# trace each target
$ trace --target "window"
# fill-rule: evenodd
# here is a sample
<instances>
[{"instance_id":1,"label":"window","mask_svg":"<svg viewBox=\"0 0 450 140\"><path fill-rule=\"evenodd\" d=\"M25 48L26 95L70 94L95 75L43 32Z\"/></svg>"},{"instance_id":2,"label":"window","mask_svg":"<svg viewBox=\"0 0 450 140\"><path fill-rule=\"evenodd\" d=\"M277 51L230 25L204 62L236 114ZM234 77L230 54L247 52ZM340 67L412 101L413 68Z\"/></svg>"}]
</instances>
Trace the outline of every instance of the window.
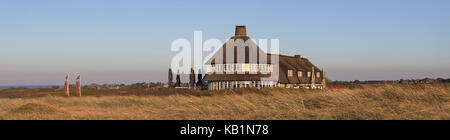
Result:
<instances>
[{"instance_id":1,"label":"window","mask_svg":"<svg viewBox=\"0 0 450 140\"><path fill-rule=\"evenodd\" d=\"M243 66L243 71L248 72L250 71L250 65L248 64L242 64Z\"/></svg>"},{"instance_id":2,"label":"window","mask_svg":"<svg viewBox=\"0 0 450 140\"><path fill-rule=\"evenodd\" d=\"M229 64L225 64L224 68L225 72L228 72L232 70L231 65Z\"/></svg>"},{"instance_id":3,"label":"window","mask_svg":"<svg viewBox=\"0 0 450 140\"><path fill-rule=\"evenodd\" d=\"M320 72L317 72L316 75L317 78L320 78Z\"/></svg>"},{"instance_id":4,"label":"window","mask_svg":"<svg viewBox=\"0 0 450 140\"><path fill-rule=\"evenodd\" d=\"M307 77L311 77L311 72L308 72L307 75Z\"/></svg>"},{"instance_id":5,"label":"window","mask_svg":"<svg viewBox=\"0 0 450 140\"><path fill-rule=\"evenodd\" d=\"M303 77L303 75L302 71L298 71L298 74L297 72L298 77Z\"/></svg>"},{"instance_id":6,"label":"window","mask_svg":"<svg viewBox=\"0 0 450 140\"><path fill-rule=\"evenodd\" d=\"M260 64L259 67L259 71L264 72L265 72L266 68L265 70L266 65L264 64Z\"/></svg>"},{"instance_id":7,"label":"window","mask_svg":"<svg viewBox=\"0 0 450 140\"><path fill-rule=\"evenodd\" d=\"M256 72L258 68L257 64L251 64L251 72Z\"/></svg>"},{"instance_id":8,"label":"window","mask_svg":"<svg viewBox=\"0 0 450 140\"><path fill-rule=\"evenodd\" d=\"M223 65L221 64L219 64L215 67L217 68L217 72L222 72L223 71L222 67L223 69Z\"/></svg>"},{"instance_id":9,"label":"window","mask_svg":"<svg viewBox=\"0 0 450 140\"><path fill-rule=\"evenodd\" d=\"M295 76L293 74L293 70L288 70L288 76L290 77Z\"/></svg>"},{"instance_id":10,"label":"window","mask_svg":"<svg viewBox=\"0 0 450 140\"><path fill-rule=\"evenodd\" d=\"M242 71L241 70L241 65L239 64L234 64L234 70L238 72Z\"/></svg>"}]
</instances>

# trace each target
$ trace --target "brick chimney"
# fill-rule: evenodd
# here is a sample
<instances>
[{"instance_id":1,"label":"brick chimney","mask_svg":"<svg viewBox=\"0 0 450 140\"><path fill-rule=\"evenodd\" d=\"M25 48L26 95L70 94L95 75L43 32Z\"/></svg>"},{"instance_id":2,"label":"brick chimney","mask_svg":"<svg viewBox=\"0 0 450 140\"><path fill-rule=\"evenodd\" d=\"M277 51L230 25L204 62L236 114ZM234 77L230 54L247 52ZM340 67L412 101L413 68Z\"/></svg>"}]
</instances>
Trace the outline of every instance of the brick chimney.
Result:
<instances>
[{"instance_id":1,"label":"brick chimney","mask_svg":"<svg viewBox=\"0 0 450 140\"><path fill-rule=\"evenodd\" d=\"M246 31L246 26L244 25L237 25L236 28L235 32L235 36L247 36Z\"/></svg>"},{"instance_id":2,"label":"brick chimney","mask_svg":"<svg viewBox=\"0 0 450 140\"><path fill-rule=\"evenodd\" d=\"M301 59L301 55L294 55L295 58Z\"/></svg>"}]
</instances>

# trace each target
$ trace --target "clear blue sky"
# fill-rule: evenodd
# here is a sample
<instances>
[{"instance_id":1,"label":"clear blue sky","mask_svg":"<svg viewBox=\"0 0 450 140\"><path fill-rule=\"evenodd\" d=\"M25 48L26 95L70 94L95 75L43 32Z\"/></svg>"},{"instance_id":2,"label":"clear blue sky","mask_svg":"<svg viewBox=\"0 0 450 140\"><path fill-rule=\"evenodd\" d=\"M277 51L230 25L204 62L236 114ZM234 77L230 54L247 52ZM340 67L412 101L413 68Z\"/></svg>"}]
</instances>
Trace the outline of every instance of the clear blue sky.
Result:
<instances>
[{"instance_id":1,"label":"clear blue sky","mask_svg":"<svg viewBox=\"0 0 450 140\"><path fill-rule=\"evenodd\" d=\"M82 74L84 83L129 83L149 81L166 81L169 63L174 53L170 51L171 42L178 38L187 38L193 41L193 30L202 30L204 38L218 38L224 40L234 35L234 25L241 24L247 25L247 33L253 38L279 38L282 53L290 55L300 54L308 58L315 64L326 69L328 77L333 80L370 80L435 77L450 78L450 1L444 0L296 0L289 1L279 0L218 1L204 0L160 0L156 1L142 0L0 0L0 85L30 85L61 84L66 73Z\"/></svg>"}]
</instances>

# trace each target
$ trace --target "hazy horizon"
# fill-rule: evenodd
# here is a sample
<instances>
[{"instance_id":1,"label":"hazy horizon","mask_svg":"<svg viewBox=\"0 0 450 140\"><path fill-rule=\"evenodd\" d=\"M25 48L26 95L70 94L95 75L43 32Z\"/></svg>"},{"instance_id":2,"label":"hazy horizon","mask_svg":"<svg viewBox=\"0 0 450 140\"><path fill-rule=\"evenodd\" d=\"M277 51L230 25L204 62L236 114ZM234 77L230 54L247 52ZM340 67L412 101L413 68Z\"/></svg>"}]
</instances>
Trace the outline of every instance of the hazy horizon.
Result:
<instances>
[{"instance_id":1,"label":"hazy horizon","mask_svg":"<svg viewBox=\"0 0 450 140\"><path fill-rule=\"evenodd\" d=\"M69 1L47 0L34 1L30 0L1 0L0 5L0 75L0 86L19 85L62 85L66 74L70 73L73 82L76 74L81 74L83 84L98 83L130 83L167 81L167 73L172 57L177 53L169 51L173 39L184 38L193 41L193 32L197 30L203 31L203 41L209 38L217 38L223 41L234 35L235 25L247 25L247 35L256 39L280 39L281 54L292 55L299 54L310 59L312 63L325 69L328 79L345 81L362 80L386 80L436 78L450 78L450 4L449 0L372 0L368 1L352 0L339 1L285 0L216 1L198 0L191 1L157 0L152 1L140 0L87 0Z\"/></svg>"}]
</instances>

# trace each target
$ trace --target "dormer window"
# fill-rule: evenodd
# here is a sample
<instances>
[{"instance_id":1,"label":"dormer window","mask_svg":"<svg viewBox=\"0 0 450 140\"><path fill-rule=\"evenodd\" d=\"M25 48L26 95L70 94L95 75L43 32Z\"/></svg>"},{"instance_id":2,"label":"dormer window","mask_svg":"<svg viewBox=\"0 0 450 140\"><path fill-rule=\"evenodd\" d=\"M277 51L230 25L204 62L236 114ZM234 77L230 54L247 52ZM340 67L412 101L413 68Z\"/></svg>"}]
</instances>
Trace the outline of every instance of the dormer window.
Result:
<instances>
[{"instance_id":1,"label":"dormer window","mask_svg":"<svg viewBox=\"0 0 450 140\"><path fill-rule=\"evenodd\" d=\"M294 75L293 74L293 70L288 70L288 77L293 77Z\"/></svg>"}]
</instances>

